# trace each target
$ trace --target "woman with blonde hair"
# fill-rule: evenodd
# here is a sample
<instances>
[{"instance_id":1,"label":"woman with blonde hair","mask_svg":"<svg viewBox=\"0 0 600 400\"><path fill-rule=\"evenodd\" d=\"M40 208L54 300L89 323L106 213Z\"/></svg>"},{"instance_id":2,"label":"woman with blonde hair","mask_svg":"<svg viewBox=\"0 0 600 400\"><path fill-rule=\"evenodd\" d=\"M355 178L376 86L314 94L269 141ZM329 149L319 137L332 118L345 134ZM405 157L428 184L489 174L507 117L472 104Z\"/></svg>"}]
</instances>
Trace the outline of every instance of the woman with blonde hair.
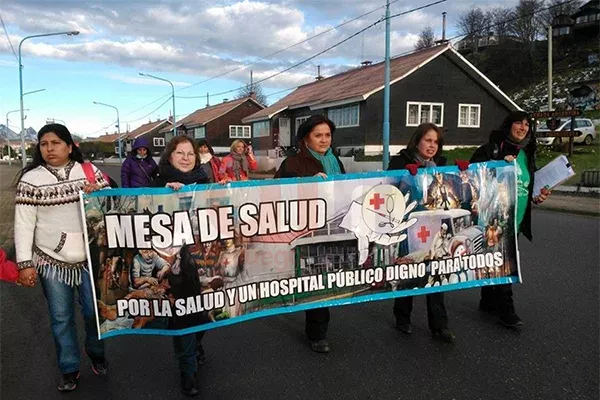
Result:
<instances>
[{"instance_id":1,"label":"woman with blonde hair","mask_svg":"<svg viewBox=\"0 0 600 400\"><path fill-rule=\"evenodd\" d=\"M258 165L251 146L246 144L243 140L237 139L232 143L229 155L223 157L219 171L221 180L234 181L244 181L249 179L249 171L253 171L257 169Z\"/></svg>"}]
</instances>

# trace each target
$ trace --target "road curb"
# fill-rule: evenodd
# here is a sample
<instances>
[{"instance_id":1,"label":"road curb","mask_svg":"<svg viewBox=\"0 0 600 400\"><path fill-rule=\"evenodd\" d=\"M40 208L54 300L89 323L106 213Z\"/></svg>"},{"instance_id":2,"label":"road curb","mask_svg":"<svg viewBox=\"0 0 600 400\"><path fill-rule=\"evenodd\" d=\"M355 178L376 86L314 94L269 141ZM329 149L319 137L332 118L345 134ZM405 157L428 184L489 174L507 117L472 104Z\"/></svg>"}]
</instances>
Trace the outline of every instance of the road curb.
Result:
<instances>
[{"instance_id":1,"label":"road curb","mask_svg":"<svg viewBox=\"0 0 600 400\"><path fill-rule=\"evenodd\" d=\"M535 207L534 210L546 211L557 212L571 214L582 215L587 216L600 217L600 210L595 211L582 209L568 209L557 207L545 207Z\"/></svg>"}]
</instances>

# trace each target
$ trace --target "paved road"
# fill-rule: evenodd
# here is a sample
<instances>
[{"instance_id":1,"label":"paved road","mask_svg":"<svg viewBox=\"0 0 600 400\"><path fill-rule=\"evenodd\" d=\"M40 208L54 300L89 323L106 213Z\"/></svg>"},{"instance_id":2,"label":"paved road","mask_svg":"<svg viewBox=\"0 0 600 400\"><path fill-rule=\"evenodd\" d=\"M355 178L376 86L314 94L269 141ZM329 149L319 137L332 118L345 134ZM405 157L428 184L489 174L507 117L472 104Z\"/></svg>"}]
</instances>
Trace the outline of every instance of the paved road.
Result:
<instances>
[{"instance_id":1,"label":"paved road","mask_svg":"<svg viewBox=\"0 0 600 400\"><path fill-rule=\"evenodd\" d=\"M515 287L516 305L525 324L520 331L507 330L477 310L477 290L458 291L447 294L447 306L457 339L453 346L432 341L428 334L424 302L421 298L415 302L413 335L408 337L394 330L390 301L334 308L329 336L333 349L329 355L316 354L309 350L302 336L303 313L270 317L208 332L205 343L208 359L198 375L203 399L526 399L599 399L599 219L550 212L534 211L535 245L521 240L522 268L525 283ZM55 389L58 374L44 298L39 287L31 290L0 283L1 399L65 399ZM74 399L179 399L178 374L169 337L123 336L106 340L111 365L110 376L105 379L94 376L86 359L79 388L67 397Z\"/></svg>"}]
</instances>

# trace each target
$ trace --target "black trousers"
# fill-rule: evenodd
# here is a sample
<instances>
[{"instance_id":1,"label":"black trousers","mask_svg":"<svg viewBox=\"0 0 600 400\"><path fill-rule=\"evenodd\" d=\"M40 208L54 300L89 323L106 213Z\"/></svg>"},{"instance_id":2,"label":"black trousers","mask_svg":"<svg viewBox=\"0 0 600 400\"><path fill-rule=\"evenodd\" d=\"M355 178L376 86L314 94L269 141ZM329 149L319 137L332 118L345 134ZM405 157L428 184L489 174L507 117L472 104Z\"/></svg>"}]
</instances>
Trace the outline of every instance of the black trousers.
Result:
<instances>
[{"instance_id":1,"label":"black trousers","mask_svg":"<svg viewBox=\"0 0 600 400\"><path fill-rule=\"evenodd\" d=\"M426 296L429 329L433 330L446 329L448 326L448 318L444 302L444 297L443 293L433 293ZM396 318L396 322L398 325L411 324L411 315L413 307L413 296L408 296L406 297L400 297L395 299L394 308L394 313Z\"/></svg>"},{"instance_id":2,"label":"black trousers","mask_svg":"<svg viewBox=\"0 0 600 400\"><path fill-rule=\"evenodd\" d=\"M514 314L515 312L513 297L512 284L502 284L504 285L486 286L482 286L481 291L480 308L498 313L498 315L503 316Z\"/></svg>"},{"instance_id":3,"label":"black trousers","mask_svg":"<svg viewBox=\"0 0 600 400\"><path fill-rule=\"evenodd\" d=\"M316 341L320 340L325 339L330 319L330 314L328 306L323 308L318 308L314 309L306 310L305 331L307 336L310 341Z\"/></svg>"}]
</instances>

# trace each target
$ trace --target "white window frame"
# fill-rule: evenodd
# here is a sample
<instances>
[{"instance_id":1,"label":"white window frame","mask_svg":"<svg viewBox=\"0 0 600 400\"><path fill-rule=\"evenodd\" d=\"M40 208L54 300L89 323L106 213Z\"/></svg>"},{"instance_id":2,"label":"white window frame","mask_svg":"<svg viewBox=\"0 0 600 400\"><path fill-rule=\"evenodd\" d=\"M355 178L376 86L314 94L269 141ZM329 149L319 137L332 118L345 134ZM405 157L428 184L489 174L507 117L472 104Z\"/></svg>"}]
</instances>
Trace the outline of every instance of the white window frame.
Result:
<instances>
[{"instance_id":1,"label":"white window frame","mask_svg":"<svg viewBox=\"0 0 600 400\"><path fill-rule=\"evenodd\" d=\"M153 146L156 147L165 147L165 138L159 137L154 137L153 140Z\"/></svg>"},{"instance_id":2,"label":"white window frame","mask_svg":"<svg viewBox=\"0 0 600 400\"><path fill-rule=\"evenodd\" d=\"M310 115L306 116L303 116L295 118L295 125L296 131L300 125L311 117Z\"/></svg>"},{"instance_id":3,"label":"white window frame","mask_svg":"<svg viewBox=\"0 0 600 400\"><path fill-rule=\"evenodd\" d=\"M444 119L444 103L428 102L420 102L408 101L406 108L406 127L416 127L425 122L434 123L436 126L443 127ZM440 124L431 121L432 115L433 117L432 109L433 106L437 106L441 107ZM409 112L410 106L412 106L415 105L418 107L417 114L417 123L409 123ZM423 106L429 107L429 121L421 122L421 111Z\"/></svg>"},{"instance_id":4,"label":"white window frame","mask_svg":"<svg viewBox=\"0 0 600 400\"><path fill-rule=\"evenodd\" d=\"M269 137L271 134L270 130L271 126L271 121L269 120L263 120L261 121L257 121L252 123L253 133L254 137ZM263 130L259 129L256 129L257 124L258 125L266 125L266 132L264 133L263 134Z\"/></svg>"},{"instance_id":5,"label":"white window frame","mask_svg":"<svg viewBox=\"0 0 600 400\"><path fill-rule=\"evenodd\" d=\"M206 138L206 130L205 126L200 126L193 128L193 138L196 139L202 139ZM197 135L197 131L200 130L202 131L202 135Z\"/></svg>"},{"instance_id":6,"label":"white window frame","mask_svg":"<svg viewBox=\"0 0 600 400\"><path fill-rule=\"evenodd\" d=\"M229 128L229 138L236 139L251 139L252 137L251 131L252 132L251 126L245 125L230 125Z\"/></svg>"},{"instance_id":7,"label":"white window frame","mask_svg":"<svg viewBox=\"0 0 600 400\"><path fill-rule=\"evenodd\" d=\"M330 120L335 124L336 129L341 128L360 127L360 104L356 103L350 105L341 107L331 108L327 111L327 115ZM356 109L356 123L342 124L344 123L335 123L336 116L330 114L333 112L334 114L339 112L342 113L346 110L350 110L351 109Z\"/></svg>"},{"instance_id":8,"label":"white window frame","mask_svg":"<svg viewBox=\"0 0 600 400\"><path fill-rule=\"evenodd\" d=\"M481 118L481 104L476 104L458 103L458 109L457 128L480 128ZM470 122L470 114L472 108L476 108L478 110L477 117L477 122L474 126ZM467 124L461 124L460 116L462 107L467 107Z\"/></svg>"}]
</instances>

